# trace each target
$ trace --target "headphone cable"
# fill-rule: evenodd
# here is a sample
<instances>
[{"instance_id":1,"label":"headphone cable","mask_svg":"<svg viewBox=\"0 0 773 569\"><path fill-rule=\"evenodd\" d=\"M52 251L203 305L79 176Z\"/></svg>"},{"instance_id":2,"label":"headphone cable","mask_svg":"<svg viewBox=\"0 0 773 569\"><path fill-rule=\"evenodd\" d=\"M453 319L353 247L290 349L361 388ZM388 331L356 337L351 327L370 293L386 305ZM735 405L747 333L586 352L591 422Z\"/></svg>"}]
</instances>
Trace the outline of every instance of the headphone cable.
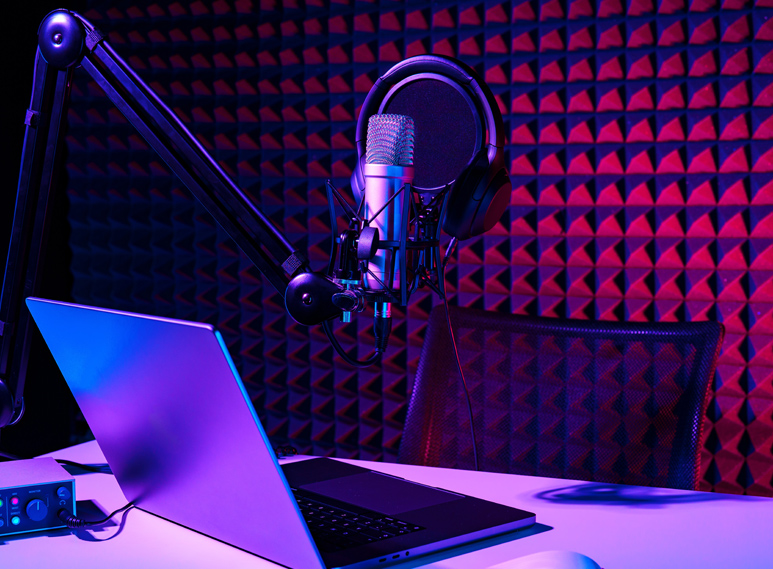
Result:
<instances>
[{"instance_id":1,"label":"headphone cable","mask_svg":"<svg viewBox=\"0 0 773 569\"><path fill-rule=\"evenodd\" d=\"M443 298L447 325L456 361L459 374L465 394L470 425L470 433L472 444L474 467L475 472L479 470L477 447L474 424L470 392L464 375L460 357L451 322L448 300L448 296L444 288ZM457 238L452 238L446 251L446 257L443 264L443 276L445 280L445 267L457 243Z\"/></svg>"}]
</instances>

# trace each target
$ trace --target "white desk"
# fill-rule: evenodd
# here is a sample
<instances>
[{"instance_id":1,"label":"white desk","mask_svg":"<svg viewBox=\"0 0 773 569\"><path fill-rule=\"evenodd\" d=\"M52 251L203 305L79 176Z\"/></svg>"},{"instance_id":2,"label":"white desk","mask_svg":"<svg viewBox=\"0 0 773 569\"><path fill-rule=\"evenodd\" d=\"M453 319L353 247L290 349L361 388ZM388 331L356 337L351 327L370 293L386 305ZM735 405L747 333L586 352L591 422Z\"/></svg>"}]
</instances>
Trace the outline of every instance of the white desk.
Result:
<instances>
[{"instance_id":1,"label":"white desk","mask_svg":"<svg viewBox=\"0 0 773 569\"><path fill-rule=\"evenodd\" d=\"M606 569L717 568L770 569L773 565L773 499L636 487L618 486L553 479L354 461L377 470L535 512L544 531L515 540L496 543L485 549L473 551L469 547L454 551L454 558L437 555L405 563L399 567L429 566L438 569L481 568L504 564L500 569L506 569L508 561L535 552L550 550L572 550L588 555ZM136 509L115 517L115 526L72 532L66 530L0 539L0 563L7 568L149 569L158 568L277 568L272 563ZM127 502L112 476L103 474L77 475L76 494L78 501L92 500L108 513ZM97 443L93 442L55 452L51 456L92 464L105 462Z\"/></svg>"}]
</instances>

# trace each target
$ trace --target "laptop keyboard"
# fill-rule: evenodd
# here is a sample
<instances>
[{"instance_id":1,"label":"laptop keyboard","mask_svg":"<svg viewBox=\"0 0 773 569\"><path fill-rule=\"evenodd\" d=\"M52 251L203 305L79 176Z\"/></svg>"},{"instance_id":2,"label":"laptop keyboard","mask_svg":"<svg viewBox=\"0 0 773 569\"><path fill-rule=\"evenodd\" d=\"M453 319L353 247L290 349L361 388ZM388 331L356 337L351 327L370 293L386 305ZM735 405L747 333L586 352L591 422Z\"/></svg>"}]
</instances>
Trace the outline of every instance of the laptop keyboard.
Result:
<instances>
[{"instance_id":1,"label":"laptop keyboard","mask_svg":"<svg viewBox=\"0 0 773 569\"><path fill-rule=\"evenodd\" d=\"M354 511L323 501L324 497L316 495L313 499L306 494L293 489L300 510L320 551L329 552L342 550L422 530L426 528L372 511L364 510Z\"/></svg>"}]
</instances>

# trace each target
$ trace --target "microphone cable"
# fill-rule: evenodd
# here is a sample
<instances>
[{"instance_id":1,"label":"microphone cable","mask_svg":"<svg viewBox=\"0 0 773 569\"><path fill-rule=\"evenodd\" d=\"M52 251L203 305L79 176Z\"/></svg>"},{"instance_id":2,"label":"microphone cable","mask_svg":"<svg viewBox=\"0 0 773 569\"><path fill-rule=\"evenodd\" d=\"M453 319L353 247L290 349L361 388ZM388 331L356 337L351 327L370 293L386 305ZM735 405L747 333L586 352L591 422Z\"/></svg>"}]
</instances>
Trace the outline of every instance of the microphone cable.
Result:
<instances>
[{"instance_id":1,"label":"microphone cable","mask_svg":"<svg viewBox=\"0 0 773 569\"><path fill-rule=\"evenodd\" d=\"M479 470L477 447L470 392L464 375L460 357L451 322L447 295L444 285L443 290L443 298L447 325L456 361L459 374L463 387L465 395L470 425L470 432L472 444L474 467L475 472ZM447 249L443 265L443 277L445 281L445 268L458 242L457 238L453 237Z\"/></svg>"},{"instance_id":2,"label":"microphone cable","mask_svg":"<svg viewBox=\"0 0 773 569\"><path fill-rule=\"evenodd\" d=\"M324 321L322 324L323 329L329 341L336 351L342 358L345 362L354 367L367 367L380 361L382 357L382 352L377 351L366 360L358 360L349 356L334 336L330 321Z\"/></svg>"}]
</instances>

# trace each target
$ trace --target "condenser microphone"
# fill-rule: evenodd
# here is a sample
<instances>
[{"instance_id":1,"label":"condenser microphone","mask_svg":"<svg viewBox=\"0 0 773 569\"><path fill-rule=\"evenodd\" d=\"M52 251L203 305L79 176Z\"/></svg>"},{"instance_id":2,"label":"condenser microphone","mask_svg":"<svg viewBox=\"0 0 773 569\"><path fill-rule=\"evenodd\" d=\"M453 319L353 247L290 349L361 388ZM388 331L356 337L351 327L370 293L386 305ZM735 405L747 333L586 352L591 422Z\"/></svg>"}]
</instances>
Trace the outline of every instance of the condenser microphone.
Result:
<instances>
[{"instance_id":1,"label":"condenser microphone","mask_svg":"<svg viewBox=\"0 0 773 569\"><path fill-rule=\"evenodd\" d=\"M408 221L403 219L402 213L406 192L400 192L402 186L413 183L414 171L413 165L415 134L414 122L411 117L393 114L377 114L370 117L368 124L365 163L363 170L365 184L364 191L363 217L369 221L369 226L378 229L380 241L398 241L401 235L402 225ZM401 274L395 262L392 282L388 282L393 264L392 251L380 248L368 264L369 272L364 275L364 285L371 290L380 290L386 287L399 286Z\"/></svg>"}]
</instances>

